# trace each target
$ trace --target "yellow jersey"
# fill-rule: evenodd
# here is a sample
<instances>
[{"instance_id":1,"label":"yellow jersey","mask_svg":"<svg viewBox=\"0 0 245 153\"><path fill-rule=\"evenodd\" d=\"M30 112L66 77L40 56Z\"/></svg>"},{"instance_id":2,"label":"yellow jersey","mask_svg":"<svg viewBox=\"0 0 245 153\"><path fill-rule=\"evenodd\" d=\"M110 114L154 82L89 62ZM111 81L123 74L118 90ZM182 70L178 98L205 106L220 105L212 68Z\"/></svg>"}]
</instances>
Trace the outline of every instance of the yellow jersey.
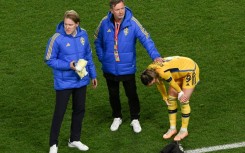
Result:
<instances>
[{"instance_id":1,"label":"yellow jersey","mask_svg":"<svg viewBox=\"0 0 245 153\"><path fill-rule=\"evenodd\" d=\"M168 57L164 58L164 62L154 62L147 67L147 69L152 69L158 74L159 80L164 80L170 83L168 84L173 87L178 93L182 90L181 88L194 88L196 84L199 80L199 69L197 64L191 59L186 57L178 56L170 56L172 57ZM162 81L159 81L159 83L157 83L158 90L159 90L163 97L163 99L167 99L167 95L165 87ZM177 83L182 84L182 87L180 87Z\"/></svg>"}]
</instances>

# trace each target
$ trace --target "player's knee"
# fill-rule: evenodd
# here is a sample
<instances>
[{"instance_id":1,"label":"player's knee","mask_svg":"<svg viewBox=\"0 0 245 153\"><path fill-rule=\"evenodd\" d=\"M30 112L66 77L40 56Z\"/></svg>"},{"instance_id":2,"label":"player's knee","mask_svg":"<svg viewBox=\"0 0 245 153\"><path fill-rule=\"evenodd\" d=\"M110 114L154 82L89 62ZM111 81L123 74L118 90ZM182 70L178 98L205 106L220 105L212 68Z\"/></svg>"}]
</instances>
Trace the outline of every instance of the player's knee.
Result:
<instances>
[{"instance_id":1,"label":"player's knee","mask_svg":"<svg viewBox=\"0 0 245 153\"><path fill-rule=\"evenodd\" d=\"M177 113L177 97L169 96L168 98L168 102L171 104L168 106L168 110L171 111L176 110Z\"/></svg>"},{"instance_id":2,"label":"player's knee","mask_svg":"<svg viewBox=\"0 0 245 153\"><path fill-rule=\"evenodd\" d=\"M177 101L177 97L172 96L168 96L168 101Z\"/></svg>"}]
</instances>

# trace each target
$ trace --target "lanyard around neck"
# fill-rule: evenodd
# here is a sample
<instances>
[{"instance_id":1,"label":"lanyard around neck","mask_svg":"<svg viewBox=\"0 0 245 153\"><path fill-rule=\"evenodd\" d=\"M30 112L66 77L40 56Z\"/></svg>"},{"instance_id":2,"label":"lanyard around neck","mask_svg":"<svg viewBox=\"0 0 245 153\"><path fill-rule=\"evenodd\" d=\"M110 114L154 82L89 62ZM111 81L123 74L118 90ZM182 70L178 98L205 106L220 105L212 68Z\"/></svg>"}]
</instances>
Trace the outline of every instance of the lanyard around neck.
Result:
<instances>
[{"instance_id":1,"label":"lanyard around neck","mask_svg":"<svg viewBox=\"0 0 245 153\"><path fill-rule=\"evenodd\" d=\"M115 22L115 29L114 44L114 54L115 60L116 62L120 62L120 60L118 48L118 35L120 27L120 24Z\"/></svg>"},{"instance_id":2,"label":"lanyard around neck","mask_svg":"<svg viewBox=\"0 0 245 153\"><path fill-rule=\"evenodd\" d=\"M118 40L118 35L120 27L120 23L116 23L115 21L115 40Z\"/></svg>"}]
</instances>

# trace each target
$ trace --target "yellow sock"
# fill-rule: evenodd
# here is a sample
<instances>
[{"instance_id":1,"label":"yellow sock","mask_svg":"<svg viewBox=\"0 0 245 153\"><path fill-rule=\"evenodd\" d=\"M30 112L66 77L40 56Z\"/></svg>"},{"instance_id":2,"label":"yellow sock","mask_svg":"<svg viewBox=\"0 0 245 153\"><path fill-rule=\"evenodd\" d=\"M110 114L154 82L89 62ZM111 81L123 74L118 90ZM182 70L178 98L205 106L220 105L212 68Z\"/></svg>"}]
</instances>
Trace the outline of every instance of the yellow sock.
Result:
<instances>
[{"instance_id":1,"label":"yellow sock","mask_svg":"<svg viewBox=\"0 0 245 153\"><path fill-rule=\"evenodd\" d=\"M168 100L171 105L168 106L169 119L170 127L171 128L176 128L176 124L177 112L177 97L175 97L169 96Z\"/></svg>"},{"instance_id":2,"label":"yellow sock","mask_svg":"<svg viewBox=\"0 0 245 153\"><path fill-rule=\"evenodd\" d=\"M190 116L191 109L189 103L190 102L183 104L181 104L182 119L182 127L180 128L187 129L188 128Z\"/></svg>"}]
</instances>

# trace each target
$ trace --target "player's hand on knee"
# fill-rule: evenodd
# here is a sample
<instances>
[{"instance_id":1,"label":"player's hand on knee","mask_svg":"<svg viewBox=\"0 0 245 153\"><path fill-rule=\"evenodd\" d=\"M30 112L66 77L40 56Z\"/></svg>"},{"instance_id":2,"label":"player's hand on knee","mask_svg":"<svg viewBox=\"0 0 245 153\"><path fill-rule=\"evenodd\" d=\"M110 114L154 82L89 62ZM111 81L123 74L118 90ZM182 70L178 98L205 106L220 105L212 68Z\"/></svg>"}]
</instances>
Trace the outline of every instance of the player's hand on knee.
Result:
<instances>
[{"instance_id":1,"label":"player's hand on knee","mask_svg":"<svg viewBox=\"0 0 245 153\"><path fill-rule=\"evenodd\" d=\"M188 97L187 97L184 95L178 100L182 103L188 103L189 101Z\"/></svg>"},{"instance_id":2,"label":"player's hand on knee","mask_svg":"<svg viewBox=\"0 0 245 153\"><path fill-rule=\"evenodd\" d=\"M169 103L168 100L164 100L167 106L171 106L172 104Z\"/></svg>"},{"instance_id":3,"label":"player's hand on knee","mask_svg":"<svg viewBox=\"0 0 245 153\"><path fill-rule=\"evenodd\" d=\"M178 99L181 103L185 103L188 102L189 99L188 98L184 93L183 91L182 91L178 93Z\"/></svg>"}]
</instances>

